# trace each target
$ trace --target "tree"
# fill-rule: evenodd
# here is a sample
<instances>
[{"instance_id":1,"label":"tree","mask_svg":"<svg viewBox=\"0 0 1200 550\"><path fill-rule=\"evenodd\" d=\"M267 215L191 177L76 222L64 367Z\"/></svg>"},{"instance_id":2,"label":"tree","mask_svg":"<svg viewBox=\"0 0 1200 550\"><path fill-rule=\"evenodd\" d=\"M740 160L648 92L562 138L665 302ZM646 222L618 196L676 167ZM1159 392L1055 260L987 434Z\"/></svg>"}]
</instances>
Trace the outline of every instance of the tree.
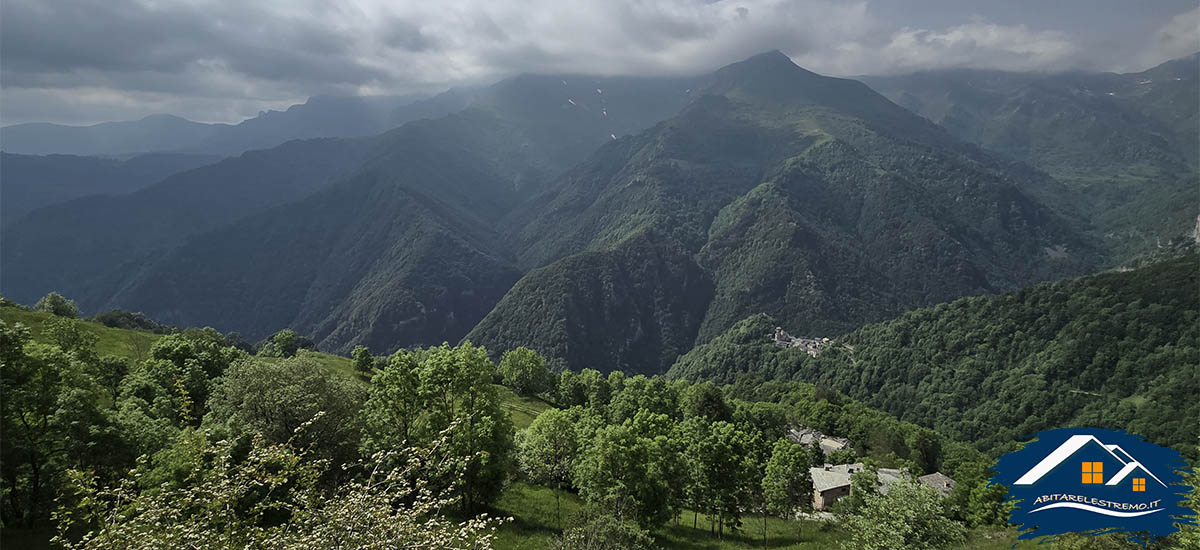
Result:
<instances>
[{"instance_id":1,"label":"tree","mask_svg":"<svg viewBox=\"0 0 1200 550\"><path fill-rule=\"evenodd\" d=\"M761 480L754 458L752 437L728 422L705 423L699 416L684 422L682 430L684 440L688 441L687 452L687 461L691 483L687 491L689 500L695 508L709 517L718 536L723 536L725 527L736 528L740 527L740 514L752 499L749 491L759 492L751 486L758 486Z\"/></svg>"},{"instance_id":2,"label":"tree","mask_svg":"<svg viewBox=\"0 0 1200 550\"><path fill-rule=\"evenodd\" d=\"M570 483L572 470L578 456L579 445L572 415L565 410L551 409L540 414L529 427L518 435L519 460L522 471L533 481L556 488L556 513L561 530L561 491Z\"/></svg>"},{"instance_id":3,"label":"tree","mask_svg":"<svg viewBox=\"0 0 1200 550\"><path fill-rule=\"evenodd\" d=\"M776 441L766 467L766 474L762 481L762 488L770 510L786 519L793 519L798 511L811 511L813 500L813 483L810 471L809 457L803 446L795 444L784 437Z\"/></svg>"},{"instance_id":4,"label":"tree","mask_svg":"<svg viewBox=\"0 0 1200 550\"><path fill-rule=\"evenodd\" d=\"M61 469L66 466L100 469L122 456L126 445L114 440L115 434L108 417L97 406L97 391L84 372L84 365L75 357L56 346L31 342L30 330L18 323L12 326L0 321L0 434L0 492L4 497L0 504L0 520L5 525L28 525L45 519L46 504L55 498L59 486Z\"/></svg>"},{"instance_id":5,"label":"tree","mask_svg":"<svg viewBox=\"0 0 1200 550\"><path fill-rule=\"evenodd\" d=\"M98 337L93 333L84 329L82 323L71 318L49 318L43 325L43 331L49 340L65 352L72 354L79 360L90 363L95 361L95 347Z\"/></svg>"},{"instance_id":6,"label":"tree","mask_svg":"<svg viewBox=\"0 0 1200 550\"><path fill-rule=\"evenodd\" d=\"M391 356L386 366L372 377L369 389L369 397L362 411L365 425L363 448L368 454L404 447L413 446L419 418L424 410L424 401L419 391L419 366L414 355L401 349Z\"/></svg>"},{"instance_id":7,"label":"tree","mask_svg":"<svg viewBox=\"0 0 1200 550\"><path fill-rule=\"evenodd\" d=\"M330 459L337 465L356 459L361 433L360 412L366 399L366 390L356 381L329 372L314 360L304 357L296 357L278 362L269 362L259 359L246 359L232 365L213 392L210 407L214 419L234 427L245 426L262 435L271 443L293 442L298 448L309 450L319 458ZM302 426L308 426L302 434L295 433Z\"/></svg>"},{"instance_id":8,"label":"tree","mask_svg":"<svg viewBox=\"0 0 1200 550\"><path fill-rule=\"evenodd\" d=\"M108 489L87 471L71 471L76 506L64 506L59 513L59 535L54 541L68 550L102 550L132 548L276 548L284 550L307 550L317 548L466 548L490 550L494 529L505 520L479 516L456 522L445 513L454 503L454 498L431 490L420 471L435 458L425 449L399 449L388 455L379 454L356 467L365 474L330 491L318 481L329 476L327 462L310 460L287 445L267 443L258 437L246 448L229 439L211 443L202 433L195 448L183 458L190 463L184 483L141 488L135 480L146 476L148 465L142 464L121 483ZM87 532L79 541L71 536Z\"/></svg>"},{"instance_id":9,"label":"tree","mask_svg":"<svg viewBox=\"0 0 1200 550\"><path fill-rule=\"evenodd\" d=\"M433 441L444 431L454 426L453 434L440 451L445 458L444 466L430 474L460 492L464 510L474 511L490 504L500 494L511 468L514 429L509 415L503 408L493 383L497 370L484 348L471 345L469 341L453 349L447 344L422 351L419 355L419 393L425 405L417 431L424 441Z\"/></svg>"},{"instance_id":10,"label":"tree","mask_svg":"<svg viewBox=\"0 0 1200 550\"><path fill-rule=\"evenodd\" d=\"M356 346L353 350L351 356L356 370L365 373L371 372L374 368L375 363L374 358L370 353L369 349L364 346Z\"/></svg>"},{"instance_id":11,"label":"tree","mask_svg":"<svg viewBox=\"0 0 1200 550\"><path fill-rule=\"evenodd\" d=\"M97 382L111 397L113 407L116 407L120 392L120 385L130 370L128 361L123 357L107 355L96 361L93 373Z\"/></svg>"},{"instance_id":12,"label":"tree","mask_svg":"<svg viewBox=\"0 0 1200 550\"><path fill-rule=\"evenodd\" d=\"M234 362L247 356L244 352L228 345L224 337L211 328L189 329L181 333L167 335L157 340L151 348L150 352L151 358L170 361L182 369L188 369L190 364L196 364L207 378L217 378Z\"/></svg>"},{"instance_id":13,"label":"tree","mask_svg":"<svg viewBox=\"0 0 1200 550\"><path fill-rule=\"evenodd\" d=\"M611 425L599 428L592 440L584 447L573 476L580 493L589 504L611 511L619 521L633 519L644 528L659 526L669 520L670 486L658 474L654 467L659 449L652 440L638 436L628 421L621 425Z\"/></svg>"},{"instance_id":14,"label":"tree","mask_svg":"<svg viewBox=\"0 0 1200 550\"><path fill-rule=\"evenodd\" d=\"M809 456L809 461L815 468L826 464L826 457L818 442L814 440L810 444L808 448Z\"/></svg>"},{"instance_id":15,"label":"tree","mask_svg":"<svg viewBox=\"0 0 1200 550\"><path fill-rule=\"evenodd\" d=\"M967 506L967 521L972 526L1002 526L1007 525L1013 504L1005 502L1008 490L1005 486L983 479L970 488Z\"/></svg>"},{"instance_id":16,"label":"tree","mask_svg":"<svg viewBox=\"0 0 1200 550\"><path fill-rule=\"evenodd\" d=\"M46 470L53 451L57 428L51 421L71 363L67 355L55 347L30 343L30 333L23 324L8 325L0 321L0 342L4 343L4 361L0 365L0 428L4 434L0 442L0 465L3 469L4 515L5 524L29 524L40 516L42 504L53 497L47 485L49 476Z\"/></svg>"},{"instance_id":17,"label":"tree","mask_svg":"<svg viewBox=\"0 0 1200 550\"><path fill-rule=\"evenodd\" d=\"M504 384L510 387L519 395L536 395L550 390L553 383L553 379L545 358L533 350L523 347L519 347L503 354L498 369Z\"/></svg>"},{"instance_id":18,"label":"tree","mask_svg":"<svg viewBox=\"0 0 1200 550\"><path fill-rule=\"evenodd\" d=\"M273 355L281 357L293 357L299 349L299 340L296 332L290 329L283 329L274 334L270 340L270 350Z\"/></svg>"},{"instance_id":19,"label":"tree","mask_svg":"<svg viewBox=\"0 0 1200 550\"><path fill-rule=\"evenodd\" d=\"M965 537L965 529L958 523L945 517L940 494L909 477L891 485L886 495L872 493L866 494L862 508L844 518L843 525L852 538L841 546L847 550L918 550L943 548L962 542Z\"/></svg>"},{"instance_id":20,"label":"tree","mask_svg":"<svg viewBox=\"0 0 1200 550\"><path fill-rule=\"evenodd\" d=\"M706 381L694 384L687 388L680 397L680 406L684 417L701 417L710 422L724 421L728 422L733 420L733 410L726 404L721 388L710 382Z\"/></svg>"},{"instance_id":21,"label":"tree","mask_svg":"<svg viewBox=\"0 0 1200 550\"><path fill-rule=\"evenodd\" d=\"M879 483L878 468L872 461L866 460L864 469L851 475L851 481L850 494L837 500L833 506L834 513L841 517L857 513L865 507L870 496L879 494Z\"/></svg>"},{"instance_id":22,"label":"tree","mask_svg":"<svg viewBox=\"0 0 1200 550\"><path fill-rule=\"evenodd\" d=\"M79 314L78 308L75 302L66 298L57 292L50 292L35 303L34 310L39 312L48 313L56 316L70 318L77 318Z\"/></svg>"},{"instance_id":23,"label":"tree","mask_svg":"<svg viewBox=\"0 0 1200 550\"><path fill-rule=\"evenodd\" d=\"M855 463L858 458L853 449L847 448L834 451L827 457L827 463L836 465L849 464Z\"/></svg>"},{"instance_id":24,"label":"tree","mask_svg":"<svg viewBox=\"0 0 1200 550\"><path fill-rule=\"evenodd\" d=\"M559 381L556 390L556 399L559 405L568 407L575 406L583 406L587 405L587 388L578 374L569 370L563 370L559 376Z\"/></svg>"}]
</instances>

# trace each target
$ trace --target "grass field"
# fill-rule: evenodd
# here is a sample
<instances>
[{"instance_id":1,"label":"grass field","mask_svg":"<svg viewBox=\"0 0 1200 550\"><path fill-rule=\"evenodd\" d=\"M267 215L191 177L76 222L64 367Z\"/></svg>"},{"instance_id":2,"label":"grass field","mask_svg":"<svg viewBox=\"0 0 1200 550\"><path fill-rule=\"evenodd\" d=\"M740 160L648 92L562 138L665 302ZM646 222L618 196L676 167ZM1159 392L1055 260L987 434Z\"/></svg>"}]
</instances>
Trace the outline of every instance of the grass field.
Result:
<instances>
[{"instance_id":1,"label":"grass field","mask_svg":"<svg viewBox=\"0 0 1200 550\"><path fill-rule=\"evenodd\" d=\"M559 519L555 499L555 491L545 487L514 482L497 502L493 513L514 518L499 529L495 544L496 550L530 550L547 548L553 538L559 534ZM710 533L710 524L701 514L693 528L693 514L685 511L678 524L670 523L653 533L657 544L663 548L694 550L727 550L749 548L763 548L761 516L744 516L742 529L718 539ZM772 517L767 520L767 548L816 550L836 547L847 536L835 526L815 521L787 521ZM561 494L561 518L563 525L569 527L573 519L582 507L582 502L576 494L566 491Z\"/></svg>"},{"instance_id":2,"label":"grass field","mask_svg":"<svg viewBox=\"0 0 1200 550\"><path fill-rule=\"evenodd\" d=\"M496 387L501 399L503 407L510 413L513 423L517 429L523 429L529 426L538 414L555 406L537 397L524 397L516 395L510 388L497 385Z\"/></svg>"},{"instance_id":3,"label":"grass field","mask_svg":"<svg viewBox=\"0 0 1200 550\"><path fill-rule=\"evenodd\" d=\"M150 348L162 335L147 332L107 327L99 323L80 320L79 322L83 330L97 336L96 353L100 356L111 355L125 357L135 361L139 361L149 357ZM26 311L15 307L0 307L0 319L9 324L21 323L30 328L31 333L35 341L41 341L43 326L52 315L44 313Z\"/></svg>"}]
</instances>

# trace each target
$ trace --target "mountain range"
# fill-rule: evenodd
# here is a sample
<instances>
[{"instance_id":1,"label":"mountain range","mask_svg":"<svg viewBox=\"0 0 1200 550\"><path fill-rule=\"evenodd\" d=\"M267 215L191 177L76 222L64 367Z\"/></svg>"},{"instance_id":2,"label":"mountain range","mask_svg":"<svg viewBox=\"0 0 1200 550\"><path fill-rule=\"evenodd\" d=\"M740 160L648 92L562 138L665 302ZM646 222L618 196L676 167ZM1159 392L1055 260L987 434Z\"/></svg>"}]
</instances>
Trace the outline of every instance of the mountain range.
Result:
<instances>
[{"instance_id":1,"label":"mountain range","mask_svg":"<svg viewBox=\"0 0 1200 550\"><path fill-rule=\"evenodd\" d=\"M1200 84L1200 53L1185 58L1172 60L1145 71L1127 74L1074 72L1050 74L973 70L943 70L888 77L862 77L863 81L902 106L932 120L957 137L1007 158L1026 163L1080 192L1070 196L1103 235L1106 247L1118 258L1127 258L1191 232L1197 221L1196 189L1200 187L1200 142L1197 137Z\"/></svg>"},{"instance_id":2,"label":"mountain range","mask_svg":"<svg viewBox=\"0 0 1200 550\"><path fill-rule=\"evenodd\" d=\"M0 152L0 169L2 176L0 187L0 223L7 224L38 208L85 196L101 194L113 195L130 193L160 181L170 175L218 161L220 157L214 155L155 153L140 155L124 160L119 159L56 154L43 156L13 154Z\"/></svg>"},{"instance_id":3,"label":"mountain range","mask_svg":"<svg viewBox=\"0 0 1200 550\"><path fill-rule=\"evenodd\" d=\"M194 122L174 115L159 114L132 121L108 122L86 126L72 126L49 123L26 123L0 127L0 148L9 153L38 155L63 154L86 156L126 156L150 152L234 155L250 150L270 148L294 139L367 136L377 134L412 120L438 117L461 109L470 102L475 90L471 88L455 88L431 97L393 96L315 96L284 111L264 111L253 117L236 124Z\"/></svg>"},{"instance_id":4,"label":"mountain range","mask_svg":"<svg viewBox=\"0 0 1200 550\"><path fill-rule=\"evenodd\" d=\"M313 337L322 349L344 352L363 344L376 353L464 338L497 350L523 345L537 349L563 367L662 373L694 345L706 343L748 316L764 312L798 333L833 336L922 307L964 296L1009 291L1035 282L1092 273L1146 247L1111 235L1133 211L1090 197L1135 184L1131 178L1110 182L1094 174L1073 179L1046 158L1041 136L1026 158L996 141L966 133L913 100L957 87L953 78L926 82L925 74L866 81L823 77L772 51L702 76L677 78L523 75L480 89L443 96L421 116L381 134L292 141L178 173L126 195L80 198L42 208L6 226L2 239L3 294L19 302L31 302L52 289L74 297L85 311L126 308L178 326L210 326L258 339L286 326ZM1163 141L1152 155L1109 158L1134 174L1149 157L1157 174L1181 174L1179 181L1153 177L1137 188L1138 205L1160 204L1186 185L1188 124L1165 122L1189 115L1167 90L1121 104L1156 124ZM1095 109L1099 119L1109 104L1078 101L1071 106ZM1043 136L1056 129L1026 124L1022 129ZM999 112L974 106L979 123Z\"/></svg>"}]
</instances>

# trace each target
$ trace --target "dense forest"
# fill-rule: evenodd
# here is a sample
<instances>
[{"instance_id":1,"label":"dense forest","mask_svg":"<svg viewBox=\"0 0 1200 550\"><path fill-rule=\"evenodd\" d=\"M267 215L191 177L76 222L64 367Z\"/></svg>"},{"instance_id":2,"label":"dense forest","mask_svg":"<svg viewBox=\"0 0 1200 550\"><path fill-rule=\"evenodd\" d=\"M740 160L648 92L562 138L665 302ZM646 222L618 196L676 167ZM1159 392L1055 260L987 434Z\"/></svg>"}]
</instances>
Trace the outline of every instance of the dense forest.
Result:
<instances>
[{"instance_id":1,"label":"dense forest","mask_svg":"<svg viewBox=\"0 0 1200 550\"><path fill-rule=\"evenodd\" d=\"M767 382L746 373L727 385L591 370L554 372L540 354L522 347L506 352L496 364L485 349L469 344L404 350L379 358L358 347L350 360L312 351L312 341L285 330L254 345L209 329L176 330L121 311L79 321L73 302L52 293L30 311L8 302L0 308L3 357L3 521L6 529L57 525L57 543L69 548L217 546L300 548L372 543L518 547L527 537L519 506L515 526L502 504L539 486L553 499L549 543L558 548L654 548L684 532L696 540L791 544L840 540L857 548L896 548L895 540L908 540L913 548L962 544L978 530L1004 525L1003 490L987 484L989 457L972 447L866 406L840 393L800 382ZM914 530L884 531L885 547L816 519L794 520L812 509L810 465L857 462L916 476L940 470L958 482L945 499L911 477L881 495L872 481L855 478L856 497L837 502L834 512L848 525L875 525L883 513ZM803 447L786 436L797 425L853 439L854 447L826 456L817 445Z\"/></svg>"},{"instance_id":2,"label":"dense forest","mask_svg":"<svg viewBox=\"0 0 1200 550\"><path fill-rule=\"evenodd\" d=\"M1200 285L1197 266L1200 259L1195 253L1128 271L1115 271L1074 280L1042 284L1005 295L972 297L910 312L890 322L868 325L836 340L815 358L796 348L780 349L770 340L775 321L763 315L748 318L723 335L679 358L668 375L675 378L731 382L744 372L775 380L800 380L838 391L911 422L930 427L956 440L969 441L988 453L1011 450L1019 436L1055 426L1092 426L1127 429L1161 444L1172 445L1196 459L1200 385L1196 365L1200 363Z\"/></svg>"}]
</instances>

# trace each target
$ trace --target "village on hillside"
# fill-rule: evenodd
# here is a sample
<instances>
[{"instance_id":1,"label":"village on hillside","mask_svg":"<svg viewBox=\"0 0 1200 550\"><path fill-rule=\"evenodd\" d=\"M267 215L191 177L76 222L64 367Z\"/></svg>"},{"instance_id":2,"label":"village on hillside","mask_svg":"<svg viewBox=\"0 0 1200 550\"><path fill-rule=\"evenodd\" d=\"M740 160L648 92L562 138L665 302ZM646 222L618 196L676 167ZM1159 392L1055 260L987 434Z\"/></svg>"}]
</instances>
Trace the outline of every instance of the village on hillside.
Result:
<instances>
[{"instance_id":1,"label":"village on hillside","mask_svg":"<svg viewBox=\"0 0 1200 550\"><path fill-rule=\"evenodd\" d=\"M815 512L824 512L839 499L850 495L852 491L852 475L868 470L863 461L846 464L835 464L827 463L809 468L813 484L812 506ZM788 437L794 442L807 447L818 446L825 457L831 457L835 453L846 452L853 453L853 442L845 438L827 435L815 429L803 426L789 428ZM955 481L940 471L917 477L919 482L935 490L944 498L949 496L955 485ZM878 489L881 494L886 494L892 485L903 478L905 474L902 470L893 468L878 468L876 472Z\"/></svg>"},{"instance_id":2,"label":"village on hillside","mask_svg":"<svg viewBox=\"0 0 1200 550\"><path fill-rule=\"evenodd\" d=\"M814 338L804 337L794 337L789 334L780 327L776 327L774 334L774 341L777 346L788 348L800 348L811 356L816 357L831 340L827 337Z\"/></svg>"}]
</instances>

